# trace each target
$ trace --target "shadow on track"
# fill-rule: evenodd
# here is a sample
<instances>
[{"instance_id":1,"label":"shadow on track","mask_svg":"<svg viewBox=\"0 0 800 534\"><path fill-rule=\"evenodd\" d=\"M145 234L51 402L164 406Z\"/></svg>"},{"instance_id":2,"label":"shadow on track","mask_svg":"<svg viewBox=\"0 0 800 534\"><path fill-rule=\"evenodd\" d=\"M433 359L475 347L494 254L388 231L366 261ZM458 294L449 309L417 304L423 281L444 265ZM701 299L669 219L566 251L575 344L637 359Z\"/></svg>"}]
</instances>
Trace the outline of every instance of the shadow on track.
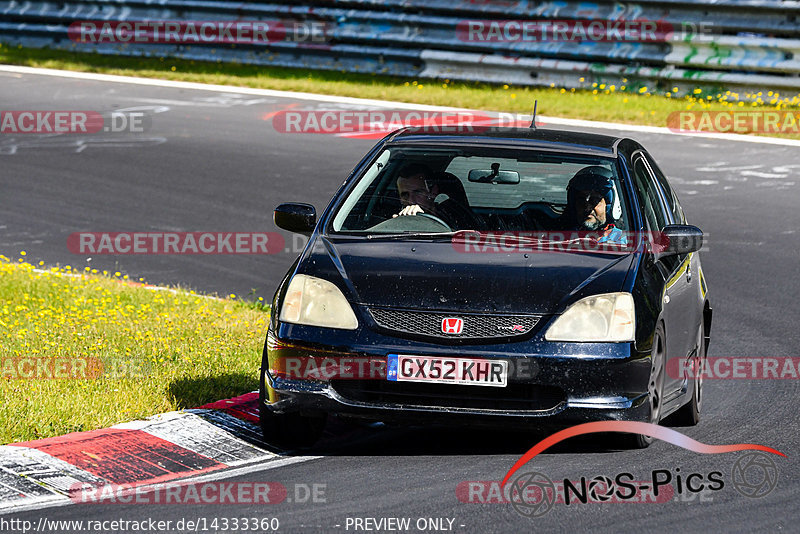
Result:
<instances>
[{"instance_id":1,"label":"shadow on track","mask_svg":"<svg viewBox=\"0 0 800 534\"><path fill-rule=\"evenodd\" d=\"M495 429L465 426L457 427L437 425L423 426L391 426L380 423L368 423L331 417L321 440L313 447L297 453L325 456L412 456L489 455L504 454L521 455L537 443L564 427L551 427L525 430L513 429ZM600 435L581 436L562 442L547 450L542 454L611 453L622 450L617 444L619 435Z\"/></svg>"}]
</instances>

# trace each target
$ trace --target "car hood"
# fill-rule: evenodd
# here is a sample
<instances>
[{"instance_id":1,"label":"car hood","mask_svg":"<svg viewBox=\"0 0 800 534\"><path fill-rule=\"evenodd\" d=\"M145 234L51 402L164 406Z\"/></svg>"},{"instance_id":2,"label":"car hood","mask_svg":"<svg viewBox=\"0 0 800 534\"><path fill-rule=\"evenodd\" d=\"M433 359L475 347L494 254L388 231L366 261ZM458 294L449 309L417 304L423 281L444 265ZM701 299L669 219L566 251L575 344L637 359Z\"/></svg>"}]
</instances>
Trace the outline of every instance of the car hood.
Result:
<instances>
[{"instance_id":1,"label":"car hood","mask_svg":"<svg viewBox=\"0 0 800 534\"><path fill-rule=\"evenodd\" d=\"M298 272L330 280L341 287L351 302L370 307L390 307L463 312L488 312L522 314L549 314L562 312L565 306L584 295L620 291L632 264L633 254L601 254L556 252L516 253L466 253L456 250L449 241L335 239L317 236L298 267Z\"/></svg>"}]
</instances>

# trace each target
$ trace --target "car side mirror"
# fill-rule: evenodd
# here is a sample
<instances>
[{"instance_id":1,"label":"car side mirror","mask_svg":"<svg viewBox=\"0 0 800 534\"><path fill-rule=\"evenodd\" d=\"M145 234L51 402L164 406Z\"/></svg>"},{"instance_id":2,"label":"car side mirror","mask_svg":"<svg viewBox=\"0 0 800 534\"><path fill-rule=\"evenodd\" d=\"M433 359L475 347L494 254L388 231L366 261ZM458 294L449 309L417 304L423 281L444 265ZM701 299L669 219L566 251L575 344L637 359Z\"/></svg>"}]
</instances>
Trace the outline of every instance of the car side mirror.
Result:
<instances>
[{"instance_id":1,"label":"car side mirror","mask_svg":"<svg viewBox=\"0 0 800 534\"><path fill-rule=\"evenodd\" d=\"M657 259L667 256L674 255L681 255L686 254L700 250L702 246L704 237L703 233L698 227L691 225L674 224L665 226L654 241L653 251Z\"/></svg>"},{"instance_id":2,"label":"car side mirror","mask_svg":"<svg viewBox=\"0 0 800 534\"><path fill-rule=\"evenodd\" d=\"M280 228L293 232L310 235L316 225L316 213L313 205L301 203L284 203L276 207L274 211L274 223Z\"/></svg>"}]
</instances>

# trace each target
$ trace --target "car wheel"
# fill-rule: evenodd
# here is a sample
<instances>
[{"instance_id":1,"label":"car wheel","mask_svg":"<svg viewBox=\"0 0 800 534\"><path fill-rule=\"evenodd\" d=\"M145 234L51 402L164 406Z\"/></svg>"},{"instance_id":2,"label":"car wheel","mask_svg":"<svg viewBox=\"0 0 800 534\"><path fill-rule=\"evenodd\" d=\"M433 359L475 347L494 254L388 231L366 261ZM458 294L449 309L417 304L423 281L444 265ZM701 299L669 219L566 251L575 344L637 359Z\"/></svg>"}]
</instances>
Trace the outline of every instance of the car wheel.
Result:
<instances>
[{"instance_id":1,"label":"car wheel","mask_svg":"<svg viewBox=\"0 0 800 534\"><path fill-rule=\"evenodd\" d=\"M703 327L701 326L698 335L698 352L693 362L692 370L695 374L693 391L691 399L687 404L683 406L670 418L672 423L676 426L694 426L699 422L703 398L703 375L706 362L706 353Z\"/></svg>"},{"instance_id":2,"label":"car wheel","mask_svg":"<svg viewBox=\"0 0 800 534\"><path fill-rule=\"evenodd\" d=\"M297 413L273 413L263 408L266 399L266 395L262 385L260 393L259 416L263 439L267 443L282 449L300 449L312 447L320 439L326 423L326 413L315 416L308 416Z\"/></svg>"},{"instance_id":3,"label":"car wheel","mask_svg":"<svg viewBox=\"0 0 800 534\"><path fill-rule=\"evenodd\" d=\"M659 323L654 333L653 338L651 357L651 369L648 381L648 423L657 424L661 421L663 398L663 389L666 352L665 347L665 339L663 324ZM630 448L635 448L639 449L646 448L653 442L653 437L640 434L626 434L622 442Z\"/></svg>"}]
</instances>

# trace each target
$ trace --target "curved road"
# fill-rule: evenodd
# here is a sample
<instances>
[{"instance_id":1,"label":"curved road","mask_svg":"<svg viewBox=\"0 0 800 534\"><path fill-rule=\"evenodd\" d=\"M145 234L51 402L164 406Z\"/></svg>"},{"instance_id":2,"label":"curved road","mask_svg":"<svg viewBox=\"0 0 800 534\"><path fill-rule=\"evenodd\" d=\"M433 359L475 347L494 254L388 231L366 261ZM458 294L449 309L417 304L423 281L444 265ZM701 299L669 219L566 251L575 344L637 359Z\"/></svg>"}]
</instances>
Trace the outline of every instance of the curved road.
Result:
<instances>
[{"instance_id":1,"label":"curved road","mask_svg":"<svg viewBox=\"0 0 800 534\"><path fill-rule=\"evenodd\" d=\"M0 252L14 259L20 250L27 251L29 260L121 271L157 284L183 284L205 292L271 295L278 278L293 261L292 236L285 234L288 251L267 256L76 256L66 248L67 235L80 231L277 231L270 218L273 207L284 201L307 201L321 210L349 171L373 142L326 135L278 134L268 116L289 105L301 109L333 109L347 106L267 95L228 93L66 78L0 71L0 110L96 110L104 113L134 107L150 115L144 132L48 136L0 134ZM499 481L517 458L543 436L464 429L341 428L310 453L320 458L267 471L253 471L231 480L325 485L324 502L287 502L270 507L238 506L77 505L13 514L2 519L172 519L199 517L279 517L282 532L354 532L352 518L409 517L413 533L419 518L445 518L440 528L457 532L588 531L790 532L795 530L800 517L794 496L798 494L798 380L707 380L704 417L697 427L676 429L705 444L758 443L784 451L786 458L776 458L777 486L761 499L743 496L729 483L739 454L700 455L661 441L640 451L615 451L600 439L575 440L542 454L522 470L536 470L556 480L631 472L639 480L648 480L656 469L674 475L723 473L725 488L696 495L686 492L662 503L557 504L541 518L524 518L508 504L464 503L455 492L461 481ZM629 132L653 153L677 190L689 219L709 235L702 257L715 312L709 356L797 356L799 314L797 268L800 251L800 180L800 147Z\"/></svg>"}]
</instances>

